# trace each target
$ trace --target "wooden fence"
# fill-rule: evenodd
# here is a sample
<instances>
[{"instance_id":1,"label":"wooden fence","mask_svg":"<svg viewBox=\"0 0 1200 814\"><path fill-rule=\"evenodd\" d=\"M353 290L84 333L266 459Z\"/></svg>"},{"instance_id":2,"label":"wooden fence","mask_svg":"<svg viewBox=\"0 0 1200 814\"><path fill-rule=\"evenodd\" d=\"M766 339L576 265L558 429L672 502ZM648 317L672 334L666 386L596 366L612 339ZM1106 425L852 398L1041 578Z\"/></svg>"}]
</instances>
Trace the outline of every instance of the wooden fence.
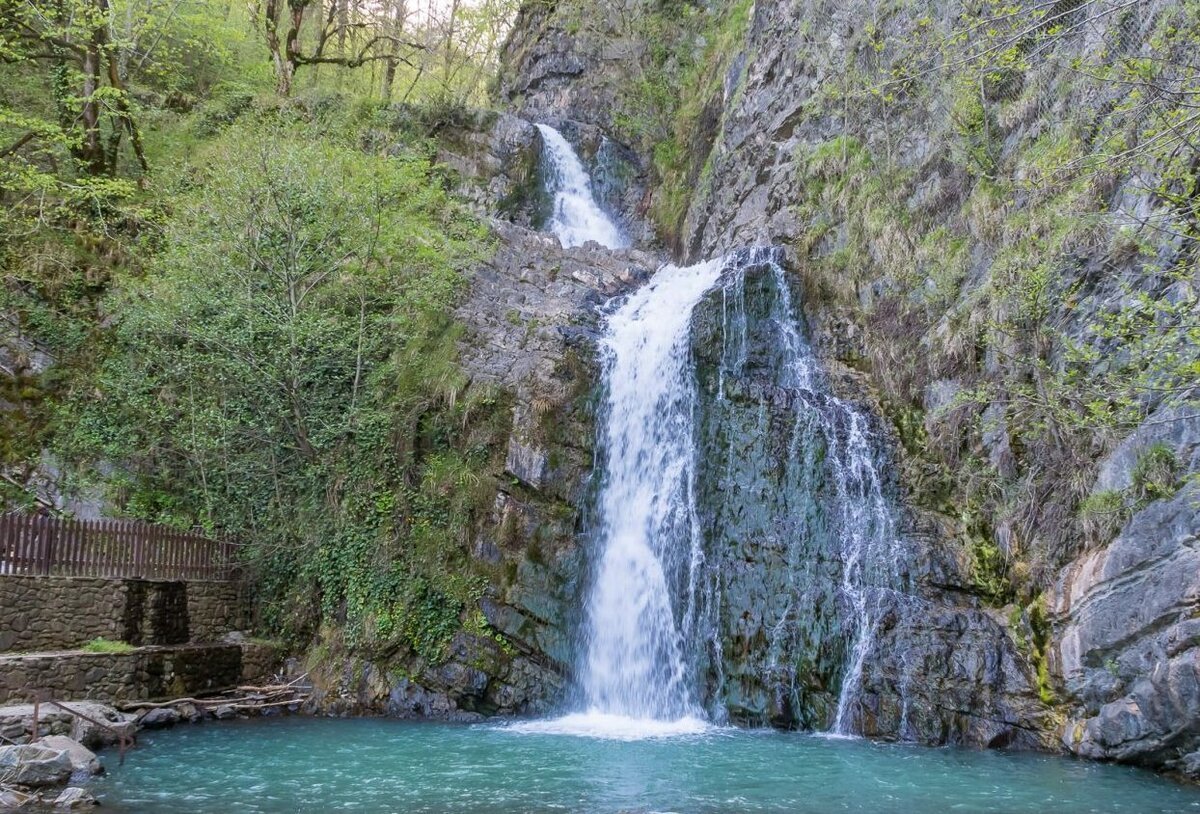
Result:
<instances>
[{"instance_id":1,"label":"wooden fence","mask_svg":"<svg viewBox=\"0 0 1200 814\"><path fill-rule=\"evenodd\" d=\"M86 521L13 513L0 515L0 574L192 580L221 580L233 578L235 568L234 543L214 540L201 535L133 520L94 520Z\"/></svg>"}]
</instances>

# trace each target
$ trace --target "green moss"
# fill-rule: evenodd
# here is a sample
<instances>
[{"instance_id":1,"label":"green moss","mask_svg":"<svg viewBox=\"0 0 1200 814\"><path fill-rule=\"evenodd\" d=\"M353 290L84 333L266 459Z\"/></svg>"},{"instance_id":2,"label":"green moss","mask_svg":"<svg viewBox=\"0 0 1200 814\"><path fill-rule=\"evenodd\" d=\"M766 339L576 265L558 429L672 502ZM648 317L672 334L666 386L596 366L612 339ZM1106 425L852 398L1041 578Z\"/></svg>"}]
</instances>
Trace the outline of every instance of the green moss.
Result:
<instances>
[{"instance_id":1,"label":"green moss","mask_svg":"<svg viewBox=\"0 0 1200 814\"><path fill-rule=\"evenodd\" d=\"M657 186L648 214L664 241L677 244L687 212L705 173L705 167L720 128L725 74L733 58L738 54L749 24L752 0L738 0L734 3L701 10L689 4L668 3L645 12L639 21L639 38L651 45L642 74L622 88L613 117L624 140L650 152ZM705 44L703 50L697 54L695 43L701 39ZM678 88L688 88L688 93L679 93Z\"/></svg>"},{"instance_id":2,"label":"green moss","mask_svg":"<svg viewBox=\"0 0 1200 814\"><path fill-rule=\"evenodd\" d=\"M119 654L128 653L134 651L137 647L122 641L116 641L101 637L97 637L86 643L81 649L89 653L112 654Z\"/></svg>"},{"instance_id":3,"label":"green moss","mask_svg":"<svg viewBox=\"0 0 1200 814\"><path fill-rule=\"evenodd\" d=\"M1003 553L993 539L978 534L977 530L969 539L970 570L972 586L984 598L994 605L1002 605L1011 597L1013 590L1009 577L1008 563Z\"/></svg>"}]
</instances>

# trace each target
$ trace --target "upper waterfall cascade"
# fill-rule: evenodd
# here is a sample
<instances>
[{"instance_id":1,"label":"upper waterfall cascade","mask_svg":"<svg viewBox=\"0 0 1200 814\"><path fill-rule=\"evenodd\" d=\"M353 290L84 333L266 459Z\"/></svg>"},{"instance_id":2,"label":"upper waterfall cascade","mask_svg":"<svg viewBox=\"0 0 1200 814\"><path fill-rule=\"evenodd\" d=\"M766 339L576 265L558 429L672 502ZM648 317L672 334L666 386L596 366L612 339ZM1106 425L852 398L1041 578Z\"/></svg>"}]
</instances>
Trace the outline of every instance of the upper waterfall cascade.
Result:
<instances>
[{"instance_id":1,"label":"upper waterfall cascade","mask_svg":"<svg viewBox=\"0 0 1200 814\"><path fill-rule=\"evenodd\" d=\"M600 208L593 195L591 181L581 160L564 136L557 130L545 124L537 124L544 146L544 165L547 175L547 191L553 195L553 210L546 228L560 238L563 245L569 247L580 246L590 241L612 249L625 248L628 244L628 240L613 219Z\"/></svg>"}]
</instances>

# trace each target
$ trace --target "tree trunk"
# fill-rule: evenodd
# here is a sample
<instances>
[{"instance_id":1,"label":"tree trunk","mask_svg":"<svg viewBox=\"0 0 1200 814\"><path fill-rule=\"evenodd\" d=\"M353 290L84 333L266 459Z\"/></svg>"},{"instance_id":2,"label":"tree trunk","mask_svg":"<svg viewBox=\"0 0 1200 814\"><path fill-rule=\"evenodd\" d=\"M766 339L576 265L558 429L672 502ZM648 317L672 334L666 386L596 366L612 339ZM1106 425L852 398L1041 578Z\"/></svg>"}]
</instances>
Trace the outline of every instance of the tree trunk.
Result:
<instances>
[{"instance_id":1,"label":"tree trunk","mask_svg":"<svg viewBox=\"0 0 1200 814\"><path fill-rule=\"evenodd\" d=\"M386 102L391 100L393 86L398 64L397 54L399 47L394 40L390 46L390 55L387 60L382 85L382 96ZM403 31L406 13L406 0L393 0L392 13L389 19L389 35L397 39Z\"/></svg>"},{"instance_id":2,"label":"tree trunk","mask_svg":"<svg viewBox=\"0 0 1200 814\"><path fill-rule=\"evenodd\" d=\"M291 91L294 67L279 34L279 26L281 11L279 0L267 0L261 8L261 17L260 21L275 71L277 81L276 90L280 96L289 96ZM289 47L291 38L289 34L288 41Z\"/></svg>"},{"instance_id":3,"label":"tree trunk","mask_svg":"<svg viewBox=\"0 0 1200 814\"><path fill-rule=\"evenodd\" d=\"M100 131L100 104L96 97L100 87L100 66L102 42L102 27L98 27L89 42L84 53L82 65L83 79L81 120L84 128L84 137L80 157L90 174L101 174L105 171L107 163Z\"/></svg>"},{"instance_id":4,"label":"tree trunk","mask_svg":"<svg viewBox=\"0 0 1200 814\"><path fill-rule=\"evenodd\" d=\"M276 69L277 81L276 89L278 94L285 97L290 95L292 87L293 71L291 62L283 58L278 52L273 55Z\"/></svg>"}]
</instances>

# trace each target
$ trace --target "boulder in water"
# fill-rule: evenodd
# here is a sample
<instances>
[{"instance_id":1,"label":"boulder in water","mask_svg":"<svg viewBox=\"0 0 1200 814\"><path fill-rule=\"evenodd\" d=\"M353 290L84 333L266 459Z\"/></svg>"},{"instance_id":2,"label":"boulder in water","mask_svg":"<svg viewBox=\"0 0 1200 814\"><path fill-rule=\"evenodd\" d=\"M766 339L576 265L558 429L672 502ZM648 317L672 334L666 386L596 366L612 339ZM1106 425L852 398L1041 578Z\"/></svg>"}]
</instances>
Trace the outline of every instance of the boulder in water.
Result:
<instances>
[{"instance_id":1,"label":"boulder in water","mask_svg":"<svg viewBox=\"0 0 1200 814\"><path fill-rule=\"evenodd\" d=\"M141 727L149 729L164 728L172 726L180 722L182 718L179 712L172 708L166 707L161 707L149 711L143 715L138 719L138 723Z\"/></svg>"},{"instance_id":2,"label":"boulder in water","mask_svg":"<svg viewBox=\"0 0 1200 814\"><path fill-rule=\"evenodd\" d=\"M52 750L65 752L68 756L72 767L73 776L89 776L101 773L103 768L94 752L88 749L78 742L62 735L52 735L40 739L36 744Z\"/></svg>"},{"instance_id":3,"label":"boulder in water","mask_svg":"<svg viewBox=\"0 0 1200 814\"><path fill-rule=\"evenodd\" d=\"M98 806L99 802L85 789L77 787L70 787L63 790L53 801L53 806L57 809L80 809Z\"/></svg>"}]
</instances>

